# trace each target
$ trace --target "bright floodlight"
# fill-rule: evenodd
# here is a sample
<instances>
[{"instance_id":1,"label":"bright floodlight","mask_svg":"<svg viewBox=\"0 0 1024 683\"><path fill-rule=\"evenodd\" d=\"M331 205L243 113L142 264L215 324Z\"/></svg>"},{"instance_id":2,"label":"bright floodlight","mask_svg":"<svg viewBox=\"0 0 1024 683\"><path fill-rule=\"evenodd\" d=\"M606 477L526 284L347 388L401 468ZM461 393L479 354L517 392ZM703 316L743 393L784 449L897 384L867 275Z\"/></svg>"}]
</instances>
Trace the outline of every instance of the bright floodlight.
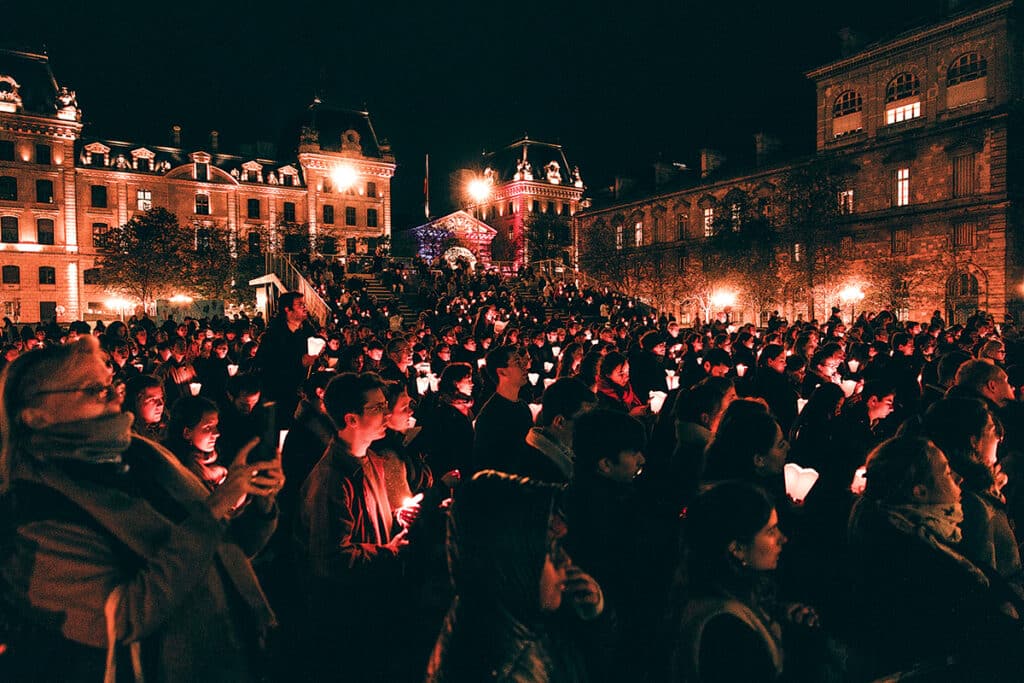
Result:
<instances>
[{"instance_id":1,"label":"bright floodlight","mask_svg":"<svg viewBox=\"0 0 1024 683\"><path fill-rule=\"evenodd\" d=\"M723 309L735 305L736 299L736 294L729 291L716 291L711 298L711 302L713 306Z\"/></svg>"},{"instance_id":2,"label":"bright floodlight","mask_svg":"<svg viewBox=\"0 0 1024 683\"><path fill-rule=\"evenodd\" d=\"M121 310L130 306L131 302L125 299L116 297L112 297L105 301L105 305L108 310Z\"/></svg>"},{"instance_id":3,"label":"bright floodlight","mask_svg":"<svg viewBox=\"0 0 1024 683\"><path fill-rule=\"evenodd\" d=\"M861 288L857 286L851 285L843 288L839 293L840 299L845 303L851 303L858 302L864 299L865 294Z\"/></svg>"},{"instance_id":4,"label":"bright floodlight","mask_svg":"<svg viewBox=\"0 0 1024 683\"><path fill-rule=\"evenodd\" d=\"M340 190L344 190L353 186L357 180L357 174L355 169L347 165L336 167L332 172L332 179L335 187Z\"/></svg>"},{"instance_id":5,"label":"bright floodlight","mask_svg":"<svg viewBox=\"0 0 1024 683\"><path fill-rule=\"evenodd\" d=\"M480 178L476 178L468 182L467 191L470 197L474 202L479 203L485 201L490 197L491 191L491 184L485 180Z\"/></svg>"},{"instance_id":6,"label":"bright floodlight","mask_svg":"<svg viewBox=\"0 0 1024 683\"><path fill-rule=\"evenodd\" d=\"M177 294L171 297L170 297L169 301L178 304L190 304L194 301L192 297L184 294Z\"/></svg>"}]
</instances>

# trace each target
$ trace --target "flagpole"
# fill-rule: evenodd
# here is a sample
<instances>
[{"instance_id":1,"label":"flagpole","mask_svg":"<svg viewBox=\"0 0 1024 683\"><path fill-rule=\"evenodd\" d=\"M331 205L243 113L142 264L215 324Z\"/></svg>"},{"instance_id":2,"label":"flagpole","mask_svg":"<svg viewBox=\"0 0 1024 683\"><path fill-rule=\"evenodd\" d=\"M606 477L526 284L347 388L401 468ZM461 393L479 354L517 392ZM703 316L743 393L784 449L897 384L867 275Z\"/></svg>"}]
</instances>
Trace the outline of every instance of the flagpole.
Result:
<instances>
[{"instance_id":1,"label":"flagpole","mask_svg":"<svg viewBox=\"0 0 1024 683\"><path fill-rule=\"evenodd\" d=\"M425 173L424 188L425 204L424 208L425 212L425 218L429 221L430 217L429 202L429 154L425 154Z\"/></svg>"}]
</instances>

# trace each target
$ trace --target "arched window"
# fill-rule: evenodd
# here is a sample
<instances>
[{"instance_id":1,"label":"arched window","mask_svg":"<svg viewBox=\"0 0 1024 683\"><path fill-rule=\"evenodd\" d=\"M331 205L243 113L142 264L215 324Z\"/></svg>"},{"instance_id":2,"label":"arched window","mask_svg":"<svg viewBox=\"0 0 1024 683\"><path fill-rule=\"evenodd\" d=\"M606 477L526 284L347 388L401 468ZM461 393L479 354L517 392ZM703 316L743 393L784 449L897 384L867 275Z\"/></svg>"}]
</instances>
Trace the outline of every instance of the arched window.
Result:
<instances>
[{"instance_id":1,"label":"arched window","mask_svg":"<svg viewBox=\"0 0 1024 683\"><path fill-rule=\"evenodd\" d=\"M898 75L888 83L886 94L886 124L889 125L921 117L920 84L918 79L913 73L905 72Z\"/></svg>"},{"instance_id":2,"label":"arched window","mask_svg":"<svg viewBox=\"0 0 1024 683\"><path fill-rule=\"evenodd\" d=\"M947 73L947 86L953 86L965 82L985 77L987 74L987 59L983 56L976 53L967 53L957 58L950 66Z\"/></svg>"},{"instance_id":3,"label":"arched window","mask_svg":"<svg viewBox=\"0 0 1024 683\"><path fill-rule=\"evenodd\" d=\"M947 295L952 298L961 297L977 297L979 294L979 283L977 278L973 275L969 273L959 273L950 279L947 286Z\"/></svg>"},{"instance_id":4,"label":"arched window","mask_svg":"<svg viewBox=\"0 0 1024 683\"><path fill-rule=\"evenodd\" d=\"M888 84L886 94L886 102L889 103L920 95L920 87L919 80L913 73L905 72L898 75Z\"/></svg>"},{"instance_id":5,"label":"arched window","mask_svg":"<svg viewBox=\"0 0 1024 683\"><path fill-rule=\"evenodd\" d=\"M863 107L863 102L860 94L851 90L842 93L835 101L833 105L833 117L838 118L862 111Z\"/></svg>"}]
</instances>

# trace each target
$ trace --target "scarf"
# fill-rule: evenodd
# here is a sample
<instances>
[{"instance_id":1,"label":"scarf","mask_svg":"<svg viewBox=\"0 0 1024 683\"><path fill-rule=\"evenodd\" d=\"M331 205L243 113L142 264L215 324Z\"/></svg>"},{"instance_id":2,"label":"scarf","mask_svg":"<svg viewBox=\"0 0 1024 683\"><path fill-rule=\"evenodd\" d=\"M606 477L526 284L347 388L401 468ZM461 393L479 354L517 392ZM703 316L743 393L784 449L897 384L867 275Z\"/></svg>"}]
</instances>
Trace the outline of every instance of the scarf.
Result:
<instances>
[{"instance_id":1,"label":"scarf","mask_svg":"<svg viewBox=\"0 0 1024 683\"><path fill-rule=\"evenodd\" d=\"M363 491L366 503L366 509L376 536L378 545L386 545L391 539L391 527L393 519L390 501L388 496L387 481L383 460L378 456L369 452L366 456L359 459L363 469Z\"/></svg>"},{"instance_id":2,"label":"scarf","mask_svg":"<svg viewBox=\"0 0 1024 683\"><path fill-rule=\"evenodd\" d=\"M123 465L122 454L131 443L131 425L134 417L129 413L113 413L94 418L50 425L42 430L33 430L29 432L25 447L36 458L43 461L68 460L94 464L104 464Z\"/></svg>"},{"instance_id":3,"label":"scarf","mask_svg":"<svg viewBox=\"0 0 1024 683\"><path fill-rule=\"evenodd\" d=\"M566 480L573 479L574 453L569 449L562 445L542 428L533 426L527 433L525 440L526 444L539 451L551 460L554 465L561 471Z\"/></svg>"},{"instance_id":4,"label":"scarf","mask_svg":"<svg viewBox=\"0 0 1024 683\"><path fill-rule=\"evenodd\" d=\"M628 384L624 387L619 386L606 377L599 377L597 389L599 393L603 394L617 402L625 406L626 413L630 411L634 408L643 405L643 401L633 392L631 385Z\"/></svg>"},{"instance_id":5,"label":"scarf","mask_svg":"<svg viewBox=\"0 0 1024 683\"><path fill-rule=\"evenodd\" d=\"M917 537L932 548L953 560L983 585L988 586L990 581L979 568L952 547L962 541L960 525L964 518L961 502L941 504L907 505L888 506L884 508L887 519L894 527L903 533Z\"/></svg>"}]
</instances>

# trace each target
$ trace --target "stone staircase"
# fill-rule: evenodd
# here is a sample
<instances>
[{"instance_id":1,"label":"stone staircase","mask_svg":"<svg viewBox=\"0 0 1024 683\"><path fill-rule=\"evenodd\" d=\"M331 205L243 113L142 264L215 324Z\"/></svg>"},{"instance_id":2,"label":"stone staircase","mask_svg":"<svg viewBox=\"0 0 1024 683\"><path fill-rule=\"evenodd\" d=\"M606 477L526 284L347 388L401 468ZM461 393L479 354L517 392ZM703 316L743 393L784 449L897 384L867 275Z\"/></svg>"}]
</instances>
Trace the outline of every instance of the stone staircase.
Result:
<instances>
[{"instance_id":1,"label":"stone staircase","mask_svg":"<svg viewBox=\"0 0 1024 683\"><path fill-rule=\"evenodd\" d=\"M398 302L398 312L402 317L404 326L410 326L415 323L418 318L418 313L409 304L405 295L396 294L374 274L354 274L347 277L356 277L364 281L366 292L378 302L393 300Z\"/></svg>"}]
</instances>

